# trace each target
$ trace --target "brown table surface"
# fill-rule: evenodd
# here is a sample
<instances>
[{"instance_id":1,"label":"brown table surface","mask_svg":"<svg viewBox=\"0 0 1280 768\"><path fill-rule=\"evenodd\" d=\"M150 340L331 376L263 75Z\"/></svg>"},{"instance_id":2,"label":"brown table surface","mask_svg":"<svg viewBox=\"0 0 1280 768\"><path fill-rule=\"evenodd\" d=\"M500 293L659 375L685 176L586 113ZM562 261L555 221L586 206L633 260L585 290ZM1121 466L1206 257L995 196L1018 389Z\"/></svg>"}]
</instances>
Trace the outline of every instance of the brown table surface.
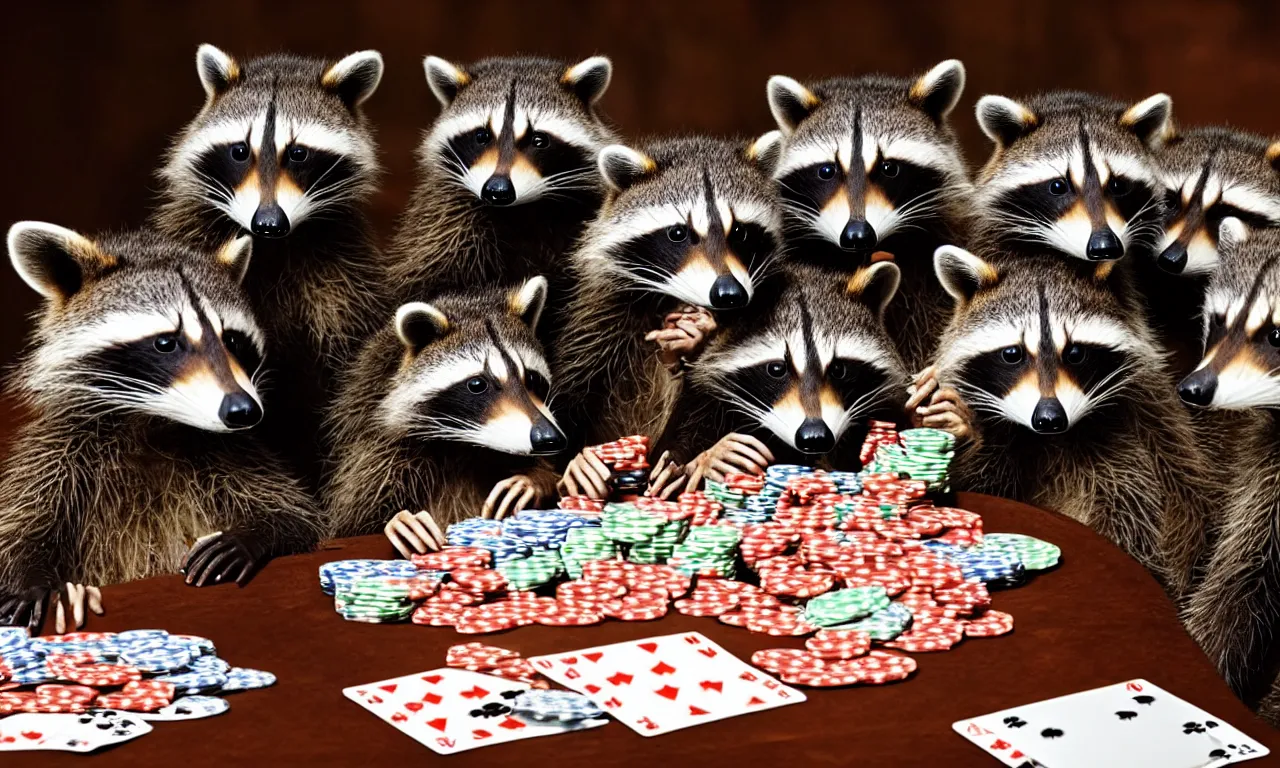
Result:
<instances>
[{"instance_id":1,"label":"brown table surface","mask_svg":"<svg viewBox=\"0 0 1280 768\"><path fill-rule=\"evenodd\" d=\"M272 688L232 694L230 713L206 720L156 724L152 734L92 756L42 752L4 754L3 766L92 764L106 766L388 765L444 761L457 765L591 766L614 765L750 765L995 766L999 764L952 731L951 722L1004 708L1134 678L1146 678L1235 725L1278 752L1280 736L1238 702L1178 622L1172 605L1146 571L1101 537L1069 519L1006 500L961 493L959 505L982 514L986 531L1029 533L1061 545L1064 564L1021 588L995 593L994 607L1015 614L1015 633L1002 638L967 640L950 653L916 654L920 669L911 680L890 686L807 691L809 702L645 739L617 722L586 732L514 742L443 758L395 730L340 695L345 687L441 667L449 645L477 639L533 655L690 630L702 632L745 660L760 648L802 645L797 638L776 639L675 612L655 623L609 623L574 629L533 626L490 636L460 636L449 628L363 624L341 620L317 584L318 565L339 558L392 556L392 549L380 536L343 540L315 553L274 561L247 587L187 588L173 575L103 589L109 615L92 619L88 628L102 630L156 627L210 637L231 664L276 672L280 682Z\"/></svg>"}]
</instances>

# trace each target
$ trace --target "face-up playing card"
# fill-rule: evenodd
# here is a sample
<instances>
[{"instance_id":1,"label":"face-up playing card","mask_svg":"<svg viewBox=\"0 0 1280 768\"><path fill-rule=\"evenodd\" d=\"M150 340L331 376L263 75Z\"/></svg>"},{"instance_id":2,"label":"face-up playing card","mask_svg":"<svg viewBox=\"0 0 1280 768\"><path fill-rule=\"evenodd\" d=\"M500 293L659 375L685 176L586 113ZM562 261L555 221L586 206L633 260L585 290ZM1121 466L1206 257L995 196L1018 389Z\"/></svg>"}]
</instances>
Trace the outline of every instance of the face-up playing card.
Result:
<instances>
[{"instance_id":1,"label":"face-up playing card","mask_svg":"<svg viewBox=\"0 0 1280 768\"><path fill-rule=\"evenodd\" d=\"M174 721L200 719L221 714L229 710L229 703L226 699L215 696L203 696L193 695L178 698L173 703L154 712L146 713L137 713L139 718L148 721Z\"/></svg>"},{"instance_id":2,"label":"face-up playing card","mask_svg":"<svg viewBox=\"0 0 1280 768\"><path fill-rule=\"evenodd\" d=\"M128 713L112 710L92 710L83 714L28 713L9 716L0 721L0 751L51 750L85 753L107 746L129 741L151 731L151 726Z\"/></svg>"},{"instance_id":3,"label":"face-up playing card","mask_svg":"<svg viewBox=\"0 0 1280 768\"><path fill-rule=\"evenodd\" d=\"M529 689L529 685L464 670L445 668L344 689L344 695L401 731L440 754L450 754L489 745L597 727L607 723L607 719L594 719L571 724L549 723L523 719L512 714L511 702L521 693Z\"/></svg>"},{"instance_id":4,"label":"face-up playing card","mask_svg":"<svg viewBox=\"0 0 1280 768\"><path fill-rule=\"evenodd\" d=\"M532 658L530 662L545 676L585 694L620 721L644 736L651 736L722 719L802 702L807 697L737 658L701 634L694 632L645 639Z\"/></svg>"},{"instance_id":5,"label":"face-up playing card","mask_svg":"<svg viewBox=\"0 0 1280 768\"><path fill-rule=\"evenodd\" d=\"M998 712L952 724L957 732L1009 766L1041 764L1055 768L1070 768L1074 766L1139 768L1146 766L1165 768L1203 768L1240 762L1269 754L1267 749L1238 730L1185 701L1144 680L1135 680Z\"/></svg>"}]
</instances>

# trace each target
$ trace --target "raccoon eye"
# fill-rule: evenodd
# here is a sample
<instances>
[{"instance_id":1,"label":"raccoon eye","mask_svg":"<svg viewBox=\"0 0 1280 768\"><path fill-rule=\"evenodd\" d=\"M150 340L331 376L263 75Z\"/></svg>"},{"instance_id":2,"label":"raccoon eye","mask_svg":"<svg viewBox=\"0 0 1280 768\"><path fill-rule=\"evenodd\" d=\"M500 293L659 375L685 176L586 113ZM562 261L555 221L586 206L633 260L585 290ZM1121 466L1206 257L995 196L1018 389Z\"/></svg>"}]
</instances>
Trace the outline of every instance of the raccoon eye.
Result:
<instances>
[{"instance_id":1,"label":"raccoon eye","mask_svg":"<svg viewBox=\"0 0 1280 768\"><path fill-rule=\"evenodd\" d=\"M1267 340L1272 347L1280 347L1280 328L1274 328L1268 333Z\"/></svg>"},{"instance_id":2,"label":"raccoon eye","mask_svg":"<svg viewBox=\"0 0 1280 768\"><path fill-rule=\"evenodd\" d=\"M747 238L747 228L740 223L735 222L731 227L728 238L731 243L740 244L745 242Z\"/></svg>"},{"instance_id":3,"label":"raccoon eye","mask_svg":"<svg viewBox=\"0 0 1280 768\"><path fill-rule=\"evenodd\" d=\"M545 399L549 386L547 380L539 373L527 368L525 375L525 386L532 392L541 398Z\"/></svg>"},{"instance_id":4,"label":"raccoon eye","mask_svg":"<svg viewBox=\"0 0 1280 768\"><path fill-rule=\"evenodd\" d=\"M776 361L766 364L766 371L769 376L775 378L781 378L785 377L787 371L786 366L783 362Z\"/></svg>"},{"instance_id":5,"label":"raccoon eye","mask_svg":"<svg viewBox=\"0 0 1280 768\"><path fill-rule=\"evenodd\" d=\"M174 352L178 346L178 342L176 336L169 334L159 335L154 341L153 345L156 351L166 354Z\"/></svg>"},{"instance_id":6,"label":"raccoon eye","mask_svg":"<svg viewBox=\"0 0 1280 768\"><path fill-rule=\"evenodd\" d=\"M486 128L478 128L474 134L474 139L477 145L482 146L489 144L492 138L492 134L490 130Z\"/></svg>"},{"instance_id":7,"label":"raccoon eye","mask_svg":"<svg viewBox=\"0 0 1280 768\"><path fill-rule=\"evenodd\" d=\"M250 149L246 143L240 142L230 146L229 151L232 160L239 163L246 162L250 156Z\"/></svg>"},{"instance_id":8,"label":"raccoon eye","mask_svg":"<svg viewBox=\"0 0 1280 768\"><path fill-rule=\"evenodd\" d=\"M1087 357L1087 351L1081 346L1077 344L1072 344L1065 349L1063 355L1063 360L1069 365L1077 366L1083 363Z\"/></svg>"},{"instance_id":9,"label":"raccoon eye","mask_svg":"<svg viewBox=\"0 0 1280 768\"><path fill-rule=\"evenodd\" d=\"M246 354L252 352L251 346L246 336L238 331L230 330L225 330L222 336L223 343L230 352L239 359Z\"/></svg>"},{"instance_id":10,"label":"raccoon eye","mask_svg":"<svg viewBox=\"0 0 1280 768\"><path fill-rule=\"evenodd\" d=\"M309 152L305 147L297 146L293 146L288 151L288 158L290 162L299 163L305 162L309 156Z\"/></svg>"},{"instance_id":11,"label":"raccoon eye","mask_svg":"<svg viewBox=\"0 0 1280 768\"><path fill-rule=\"evenodd\" d=\"M1023 349L1019 346L1010 346L1001 350L1001 357L1004 362L1012 365L1019 363L1023 360Z\"/></svg>"},{"instance_id":12,"label":"raccoon eye","mask_svg":"<svg viewBox=\"0 0 1280 768\"><path fill-rule=\"evenodd\" d=\"M844 361L834 360L828 368L828 375L832 380L842 381L849 377L849 367Z\"/></svg>"},{"instance_id":13,"label":"raccoon eye","mask_svg":"<svg viewBox=\"0 0 1280 768\"><path fill-rule=\"evenodd\" d=\"M898 176L900 171L900 167L898 163L892 160L883 160L880 164L880 173L887 178L893 178Z\"/></svg>"},{"instance_id":14,"label":"raccoon eye","mask_svg":"<svg viewBox=\"0 0 1280 768\"><path fill-rule=\"evenodd\" d=\"M828 163L820 166L817 171L818 176L820 179L827 180L834 178L836 171L835 165Z\"/></svg>"},{"instance_id":15,"label":"raccoon eye","mask_svg":"<svg viewBox=\"0 0 1280 768\"><path fill-rule=\"evenodd\" d=\"M488 383L483 377L472 377L467 382L468 391L474 394L480 394L485 392L488 388Z\"/></svg>"},{"instance_id":16,"label":"raccoon eye","mask_svg":"<svg viewBox=\"0 0 1280 768\"><path fill-rule=\"evenodd\" d=\"M1052 195L1059 196L1066 194L1069 191L1070 187L1069 183L1063 178L1057 178L1049 181L1049 190Z\"/></svg>"},{"instance_id":17,"label":"raccoon eye","mask_svg":"<svg viewBox=\"0 0 1280 768\"><path fill-rule=\"evenodd\" d=\"M688 228L682 225L675 225L668 228L667 233L669 240L673 242L682 242L686 240L688 236Z\"/></svg>"},{"instance_id":18,"label":"raccoon eye","mask_svg":"<svg viewBox=\"0 0 1280 768\"><path fill-rule=\"evenodd\" d=\"M550 138L546 133L540 132L534 132L531 137L531 146L535 148L542 149L548 147L550 143Z\"/></svg>"},{"instance_id":19,"label":"raccoon eye","mask_svg":"<svg viewBox=\"0 0 1280 768\"><path fill-rule=\"evenodd\" d=\"M1108 194L1114 197L1119 197L1125 195L1131 190L1132 186L1128 180L1114 175L1108 182L1107 189Z\"/></svg>"}]
</instances>

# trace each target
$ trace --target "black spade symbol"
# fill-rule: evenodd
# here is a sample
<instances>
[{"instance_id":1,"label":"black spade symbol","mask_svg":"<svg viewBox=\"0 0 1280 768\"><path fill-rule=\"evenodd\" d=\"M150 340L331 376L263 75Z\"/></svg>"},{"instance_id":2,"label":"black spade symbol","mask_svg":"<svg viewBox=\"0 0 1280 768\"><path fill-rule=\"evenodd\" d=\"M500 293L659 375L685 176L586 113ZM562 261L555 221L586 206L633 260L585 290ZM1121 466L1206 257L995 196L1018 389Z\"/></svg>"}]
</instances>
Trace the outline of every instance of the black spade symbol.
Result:
<instances>
[{"instance_id":1,"label":"black spade symbol","mask_svg":"<svg viewBox=\"0 0 1280 768\"><path fill-rule=\"evenodd\" d=\"M1216 749L1209 752L1209 757L1217 759L1229 756L1228 755L1227 751L1222 749Z\"/></svg>"},{"instance_id":2,"label":"black spade symbol","mask_svg":"<svg viewBox=\"0 0 1280 768\"><path fill-rule=\"evenodd\" d=\"M1008 727L1013 728L1020 728L1027 725L1026 721L1016 716L1011 716L1003 719L1003 723Z\"/></svg>"},{"instance_id":3,"label":"black spade symbol","mask_svg":"<svg viewBox=\"0 0 1280 768\"><path fill-rule=\"evenodd\" d=\"M517 698L524 692L519 690L509 690L501 693L501 697L504 699L511 700Z\"/></svg>"},{"instance_id":4,"label":"black spade symbol","mask_svg":"<svg viewBox=\"0 0 1280 768\"><path fill-rule=\"evenodd\" d=\"M1183 724L1183 730L1184 734L1203 733L1207 730L1200 723L1194 722L1188 722Z\"/></svg>"},{"instance_id":5,"label":"black spade symbol","mask_svg":"<svg viewBox=\"0 0 1280 768\"><path fill-rule=\"evenodd\" d=\"M1205 726L1208 728L1215 728L1220 725L1215 721L1210 720L1205 722Z\"/></svg>"},{"instance_id":6,"label":"black spade symbol","mask_svg":"<svg viewBox=\"0 0 1280 768\"><path fill-rule=\"evenodd\" d=\"M1137 713L1133 711L1119 711L1115 713L1119 719L1123 721L1131 720L1137 717Z\"/></svg>"},{"instance_id":7,"label":"black spade symbol","mask_svg":"<svg viewBox=\"0 0 1280 768\"><path fill-rule=\"evenodd\" d=\"M1132 697L1136 703L1144 705L1151 705L1155 701L1155 697L1144 695Z\"/></svg>"},{"instance_id":8,"label":"black spade symbol","mask_svg":"<svg viewBox=\"0 0 1280 768\"><path fill-rule=\"evenodd\" d=\"M1065 734L1061 729L1055 728L1047 728L1042 730L1040 734L1043 738L1052 739L1061 737Z\"/></svg>"}]
</instances>

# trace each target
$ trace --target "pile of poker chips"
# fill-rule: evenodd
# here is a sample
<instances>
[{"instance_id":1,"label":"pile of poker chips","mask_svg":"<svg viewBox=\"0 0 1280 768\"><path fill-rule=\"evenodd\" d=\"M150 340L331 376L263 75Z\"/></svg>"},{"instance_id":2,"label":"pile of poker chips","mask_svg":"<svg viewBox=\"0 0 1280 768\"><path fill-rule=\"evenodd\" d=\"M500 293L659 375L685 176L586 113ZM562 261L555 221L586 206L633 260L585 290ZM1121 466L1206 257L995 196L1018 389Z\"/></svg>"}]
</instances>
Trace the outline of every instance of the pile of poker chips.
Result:
<instances>
[{"instance_id":1,"label":"pile of poker chips","mask_svg":"<svg viewBox=\"0 0 1280 768\"><path fill-rule=\"evenodd\" d=\"M647 473L650 466L647 460L649 437L642 435L635 435L621 438L612 442L586 448L611 469L610 485L615 492L625 495L638 494L647 483Z\"/></svg>"},{"instance_id":2,"label":"pile of poker chips","mask_svg":"<svg viewBox=\"0 0 1280 768\"><path fill-rule=\"evenodd\" d=\"M171 634L163 630L133 630L117 633L82 632L31 638L24 627L0 627L0 715L25 712L80 714L97 708L152 713L183 701L183 697L204 694L221 694L273 685L276 678L268 672L233 667L218 657L213 643L206 638Z\"/></svg>"},{"instance_id":3,"label":"pile of poker chips","mask_svg":"<svg viewBox=\"0 0 1280 768\"><path fill-rule=\"evenodd\" d=\"M955 439L950 433L930 428L919 428L902 431L895 442L890 442L886 431L880 431L873 459L865 468L872 473L888 472L912 479L924 481L930 491L945 491L948 487L948 468L954 455Z\"/></svg>"}]
</instances>

